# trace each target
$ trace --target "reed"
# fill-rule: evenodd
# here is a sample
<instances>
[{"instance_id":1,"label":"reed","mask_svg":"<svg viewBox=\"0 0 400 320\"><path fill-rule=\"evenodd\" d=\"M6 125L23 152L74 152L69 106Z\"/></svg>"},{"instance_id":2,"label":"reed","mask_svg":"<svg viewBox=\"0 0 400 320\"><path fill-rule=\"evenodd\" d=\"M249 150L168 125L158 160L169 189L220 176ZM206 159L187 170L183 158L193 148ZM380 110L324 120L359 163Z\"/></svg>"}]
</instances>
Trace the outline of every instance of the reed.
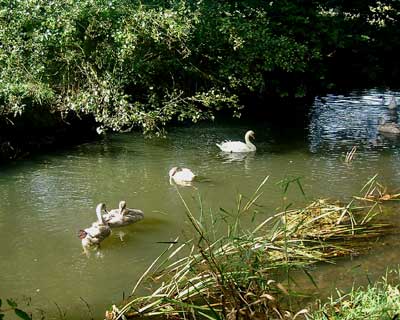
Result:
<instances>
[{"instance_id":1,"label":"reed","mask_svg":"<svg viewBox=\"0 0 400 320\"><path fill-rule=\"evenodd\" d=\"M351 163L354 158L355 154L357 150L357 147L355 146L353 146L351 150L346 153L344 162L347 163Z\"/></svg>"},{"instance_id":2,"label":"reed","mask_svg":"<svg viewBox=\"0 0 400 320\"><path fill-rule=\"evenodd\" d=\"M180 244L171 244L150 266L136 284L127 302L119 307L115 306L105 314L107 319L126 319L146 317L196 319L295 319L308 312L304 308L296 313L288 310L283 303L291 294L290 286L286 286L277 280L282 271L301 268L319 262L329 262L332 258L362 251L369 242L364 240L374 238L388 232L390 225L374 222L374 218L380 211L374 203L360 204L358 199L353 199L348 203L342 204L325 200L317 200L300 209L287 209L277 213L266 219L250 230L243 229L240 224L241 217L261 208L256 204L262 193L262 188L267 181L268 176L262 182L251 197L246 201L242 195L238 196L234 221L229 223L226 234L219 236L215 229L215 218L207 222L201 205L198 219L177 189L187 216L195 232L194 238ZM152 281L155 288L149 295L138 296L135 291L146 281Z\"/></svg>"},{"instance_id":3,"label":"reed","mask_svg":"<svg viewBox=\"0 0 400 320\"><path fill-rule=\"evenodd\" d=\"M361 192L364 192L364 195L360 196L353 197L359 200L368 201L378 203L383 201L396 200L400 200L400 193L394 193L388 192L387 187L382 184L382 183L377 180L378 176L376 173L362 188Z\"/></svg>"}]
</instances>

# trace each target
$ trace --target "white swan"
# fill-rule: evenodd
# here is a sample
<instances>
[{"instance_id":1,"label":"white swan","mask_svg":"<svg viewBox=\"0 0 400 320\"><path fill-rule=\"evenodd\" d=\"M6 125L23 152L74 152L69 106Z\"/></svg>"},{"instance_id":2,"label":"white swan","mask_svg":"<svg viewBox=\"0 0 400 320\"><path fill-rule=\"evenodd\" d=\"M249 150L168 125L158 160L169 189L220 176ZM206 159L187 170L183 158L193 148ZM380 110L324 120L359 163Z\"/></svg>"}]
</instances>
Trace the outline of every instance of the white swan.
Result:
<instances>
[{"instance_id":1,"label":"white swan","mask_svg":"<svg viewBox=\"0 0 400 320\"><path fill-rule=\"evenodd\" d=\"M256 151L256 146L252 143L250 141L250 137L254 138L254 131L250 130L246 132L245 137L245 143L238 141L226 141L220 144L215 144L224 152L238 152L236 153L252 152Z\"/></svg>"},{"instance_id":2,"label":"white swan","mask_svg":"<svg viewBox=\"0 0 400 320\"><path fill-rule=\"evenodd\" d=\"M170 169L169 174L170 180L170 184L172 184L172 180L173 181L178 184L183 185L190 185L190 183L194 180L196 176L191 170L187 168L174 167Z\"/></svg>"},{"instance_id":3,"label":"white swan","mask_svg":"<svg viewBox=\"0 0 400 320\"><path fill-rule=\"evenodd\" d=\"M379 119L378 131L384 133L396 134L400 134L400 126L396 123L390 122L392 123L388 123L382 118Z\"/></svg>"},{"instance_id":4,"label":"white swan","mask_svg":"<svg viewBox=\"0 0 400 320\"><path fill-rule=\"evenodd\" d=\"M128 225L141 220L144 218L144 212L138 209L134 209L126 208L126 201L119 201L119 209L114 209L110 211L103 216L104 221L111 227L119 227Z\"/></svg>"},{"instance_id":5,"label":"white swan","mask_svg":"<svg viewBox=\"0 0 400 320\"><path fill-rule=\"evenodd\" d=\"M79 238L81 239L82 245L85 251L91 247L99 247L100 243L106 238L110 235L111 231L110 227L104 220L102 214L103 211L107 212L106 207L104 203L99 203L96 208L96 213L98 221L92 223L92 226L83 230L79 230Z\"/></svg>"},{"instance_id":6,"label":"white swan","mask_svg":"<svg viewBox=\"0 0 400 320\"><path fill-rule=\"evenodd\" d=\"M395 109L397 108L397 104L395 96L393 96L392 95L391 100L388 106L388 109Z\"/></svg>"}]
</instances>

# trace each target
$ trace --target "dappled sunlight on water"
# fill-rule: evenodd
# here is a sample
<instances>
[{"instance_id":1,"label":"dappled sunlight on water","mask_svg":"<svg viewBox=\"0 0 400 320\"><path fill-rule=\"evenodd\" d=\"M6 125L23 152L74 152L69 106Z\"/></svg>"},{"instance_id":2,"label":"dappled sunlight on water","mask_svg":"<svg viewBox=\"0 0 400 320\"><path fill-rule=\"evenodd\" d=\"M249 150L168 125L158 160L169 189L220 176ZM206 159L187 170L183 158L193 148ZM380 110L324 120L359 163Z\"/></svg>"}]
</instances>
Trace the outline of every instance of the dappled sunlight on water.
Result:
<instances>
[{"instance_id":1,"label":"dappled sunlight on water","mask_svg":"<svg viewBox=\"0 0 400 320\"><path fill-rule=\"evenodd\" d=\"M353 92L350 96L328 96L316 99L304 128L295 130L284 125L272 127L268 122L258 123L245 122L205 124L186 128L171 128L167 139L145 139L139 133L113 135L100 142L81 145L71 149L37 156L0 169L0 240L3 245L0 255L1 281L0 298L28 296L56 319L58 312L55 304L70 316L87 313L87 302L96 318L101 318L106 307L121 300L124 292L127 296L137 280L147 267L166 247L168 242L180 237L180 241L191 237L192 231L186 218L184 207L178 195L176 186L169 183L168 170L174 166L184 166L192 169L201 178L190 187L178 187L180 193L195 214L200 213L199 197L203 202L204 214L212 213L218 215L221 208L229 212L235 212L237 195L241 193L246 201L264 178L270 176L260 199L256 221L266 218L282 207L284 194L278 183L283 179L300 178L305 194L294 183L289 187L286 200L300 206L317 197L327 197L344 200L359 192L364 183L375 174L392 190L400 190L400 144L397 138L383 136L377 133L378 118L393 119L387 108L390 92L371 91ZM126 200L129 207L143 209L146 219L133 225L113 231L112 235L102 243L101 251L87 257L83 254L77 234L78 230L89 226L95 219L95 206L104 201L109 209L116 208L121 199ZM338 261L336 266L316 268L315 278L325 283L333 283L325 288L330 289L341 281L352 282L348 269L363 275L365 267L377 276L398 259L398 250L392 250L400 244L394 236L385 247L376 254ZM227 139L243 141L244 133L249 129L255 130L257 152L241 155L221 153L215 144ZM358 147L352 163L344 163L345 154L354 146ZM244 225L250 227L251 219L244 216Z\"/></svg>"}]
</instances>

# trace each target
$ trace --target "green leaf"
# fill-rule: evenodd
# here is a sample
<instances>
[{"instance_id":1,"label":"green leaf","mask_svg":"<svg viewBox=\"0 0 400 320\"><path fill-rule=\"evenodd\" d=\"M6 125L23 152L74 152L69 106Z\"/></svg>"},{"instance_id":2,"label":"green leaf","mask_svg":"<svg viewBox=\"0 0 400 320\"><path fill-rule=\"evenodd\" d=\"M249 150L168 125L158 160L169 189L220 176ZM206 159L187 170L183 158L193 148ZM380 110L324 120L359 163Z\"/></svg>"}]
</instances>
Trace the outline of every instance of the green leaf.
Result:
<instances>
[{"instance_id":1,"label":"green leaf","mask_svg":"<svg viewBox=\"0 0 400 320\"><path fill-rule=\"evenodd\" d=\"M2 320L3 319L5 315L4 314L0 314L0 320Z\"/></svg>"},{"instance_id":2,"label":"green leaf","mask_svg":"<svg viewBox=\"0 0 400 320\"><path fill-rule=\"evenodd\" d=\"M8 299L6 300L8 304L11 308L15 308L17 307L17 303L13 300L12 299Z\"/></svg>"},{"instance_id":3,"label":"green leaf","mask_svg":"<svg viewBox=\"0 0 400 320\"><path fill-rule=\"evenodd\" d=\"M32 320L32 319L27 313L22 310L18 309L16 309L14 310L16 315L20 318L26 320Z\"/></svg>"}]
</instances>

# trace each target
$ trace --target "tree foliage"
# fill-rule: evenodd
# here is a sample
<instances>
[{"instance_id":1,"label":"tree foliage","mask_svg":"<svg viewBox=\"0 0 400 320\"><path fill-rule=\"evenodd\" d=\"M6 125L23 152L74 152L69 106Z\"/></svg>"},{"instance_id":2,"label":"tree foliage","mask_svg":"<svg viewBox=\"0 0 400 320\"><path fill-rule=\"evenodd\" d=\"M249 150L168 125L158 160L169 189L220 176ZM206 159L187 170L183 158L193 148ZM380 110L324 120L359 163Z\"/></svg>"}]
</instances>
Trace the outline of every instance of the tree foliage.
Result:
<instances>
[{"instance_id":1,"label":"tree foliage","mask_svg":"<svg viewBox=\"0 0 400 320\"><path fill-rule=\"evenodd\" d=\"M28 0L2 0L0 4L0 116L7 117L24 113L27 108L34 111L39 105L59 114L93 115L100 129L127 130L134 126L142 128L144 132L161 132L167 123L174 120L195 122L204 119L212 119L219 110L228 109L237 117L242 109L241 98L247 96L260 98L271 97L302 97L318 89L331 86L341 65L348 61L369 64L366 71L364 65L359 66L360 74L372 70L376 79L390 68L392 78L399 74L397 59L390 55L398 50L400 41L397 31L399 18L398 4L394 1L280 0L276 1L247 0L243 1L177 0L130 1L126 0L68 0L62 1ZM390 35L392 40L389 47L385 41ZM386 65L378 59L387 56Z\"/></svg>"}]
</instances>

